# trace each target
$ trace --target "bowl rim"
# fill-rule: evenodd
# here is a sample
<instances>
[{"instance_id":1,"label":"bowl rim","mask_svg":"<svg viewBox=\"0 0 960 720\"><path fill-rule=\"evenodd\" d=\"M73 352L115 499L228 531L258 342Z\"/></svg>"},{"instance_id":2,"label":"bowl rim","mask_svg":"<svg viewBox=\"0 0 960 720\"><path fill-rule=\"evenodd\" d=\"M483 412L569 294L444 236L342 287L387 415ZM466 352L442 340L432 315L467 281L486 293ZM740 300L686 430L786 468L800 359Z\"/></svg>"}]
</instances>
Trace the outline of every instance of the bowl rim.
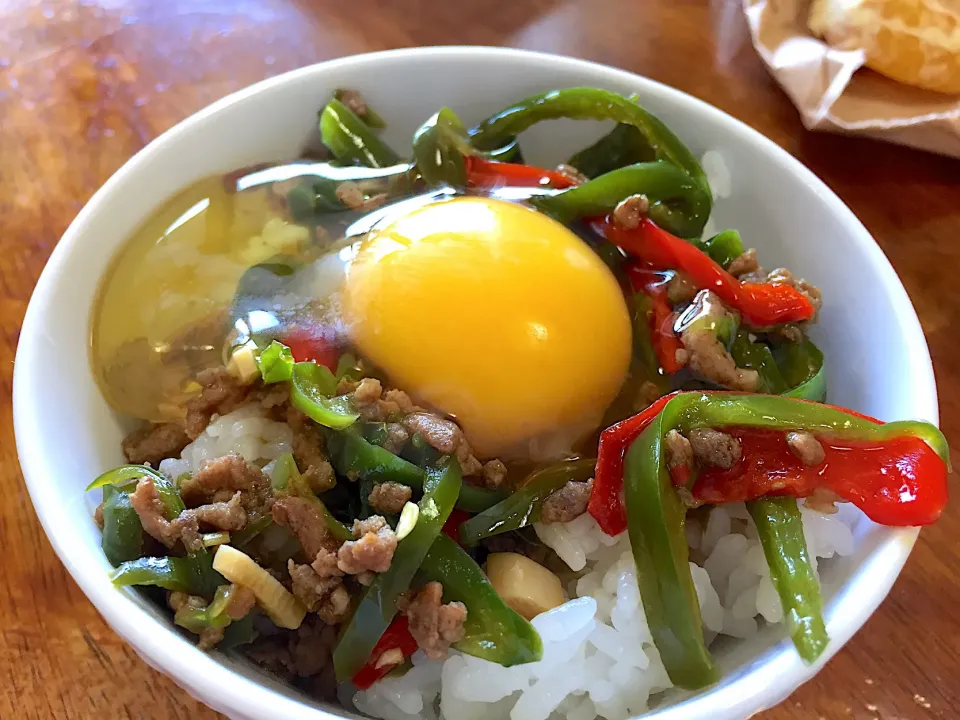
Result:
<instances>
[{"instance_id":1,"label":"bowl rim","mask_svg":"<svg viewBox=\"0 0 960 720\"><path fill-rule=\"evenodd\" d=\"M634 73L595 62L545 52L482 46L438 46L390 50L345 56L289 71L247 86L203 108L171 127L136 153L97 190L74 219L51 254L35 288L22 324L13 377L13 415L18 454L28 492L48 539L65 567L110 626L151 665L169 676L189 692L234 717L333 718L339 715L288 697L255 680L244 677L206 653L183 653L182 639L136 605L127 594L118 592L72 560L70 549L56 530L61 513L56 494L44 482L42 439L33 431L41 426L41 411L29 399L35 357L41 352L37 340L56 285L63 280L71 257L83 245L87 226L129 176L164 152L168 143L226 109L268 89L314 75L328 75L348 66L375 67L386 61L416 57L433 59L468 58L479 61L495 58L520 63L541 63L582 70L629 82L679 108L693 111L731 133L746 135L769 159L813 189L826 211L837 216L849 232L851 240L871 260L893 302L898 321L913 352L914 385L922 390L919 405L923 418L935 423L939 420L936 386L930 355L915 309L888 259L857 217L820 179L784 149L748 125L708 103L679 90ZM867 620L890 590L910 552L919 531L915 528L889 528L876 548L855 571L848 584L869 576L865 594L843 598L834 607L829 626L832 642L816 664L807 667L784 638L768 652L773 656L745 671L733 682L642 716L662 720L684 720L707 717L744 718L780 702L821 668Z\"/></svg>"}]
</instances>

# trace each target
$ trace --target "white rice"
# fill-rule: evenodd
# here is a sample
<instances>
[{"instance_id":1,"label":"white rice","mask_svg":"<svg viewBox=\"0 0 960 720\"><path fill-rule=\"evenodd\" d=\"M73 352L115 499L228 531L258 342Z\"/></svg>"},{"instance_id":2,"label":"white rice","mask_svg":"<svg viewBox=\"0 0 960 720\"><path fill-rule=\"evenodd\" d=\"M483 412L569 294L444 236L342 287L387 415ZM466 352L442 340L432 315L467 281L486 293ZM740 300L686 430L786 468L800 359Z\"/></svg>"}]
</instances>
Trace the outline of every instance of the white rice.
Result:
<instances>
[{"instance_id":1,"label":"white rice","mask_svg":"<svg viewBox=\"0 0 960 720\"><path fill-rule=\"evenodd\" d=\"M233 412L214 419L199 437L182 450L181 459L164 459L159 466L159 470L174 479L185 473L194 473L204 460L212 459L236 452L249 462L264 462L272 460L284 453L291 451L292 431L288 425L265 418L261 406L252 403Z\"/></svg>"},{"instance_id":2,"label":"white rice","mask_svg":"<svg viewBox=\"0 0 960 720\"><path fill-rule=\"evenodd\" d=\"M354 694L353 701L358 711L387 720L438 720L437 705L446 720L592 720L597 717L620 720L645 712L656 694L672 687L648 629L635 576L635 566L626 533L613 539L605 535L588 514L562 525L535 525L538 536L580 575L569 584L569 602L532 620L545 644L541 662L509 668L454 652L446 661L430 661L418 653L414 658L414 668L402 677L385 679L366 691ZM692 557L701 563L690 562L708 643L721 634L747 639L764 623L780 624L784 616L754 527L742 502L714 508L705 527L687 523ZM853 553L852 528L859 514L850 507L828 516L800 507L811 558L826 558Z\"/></svg>"}]
</instances>

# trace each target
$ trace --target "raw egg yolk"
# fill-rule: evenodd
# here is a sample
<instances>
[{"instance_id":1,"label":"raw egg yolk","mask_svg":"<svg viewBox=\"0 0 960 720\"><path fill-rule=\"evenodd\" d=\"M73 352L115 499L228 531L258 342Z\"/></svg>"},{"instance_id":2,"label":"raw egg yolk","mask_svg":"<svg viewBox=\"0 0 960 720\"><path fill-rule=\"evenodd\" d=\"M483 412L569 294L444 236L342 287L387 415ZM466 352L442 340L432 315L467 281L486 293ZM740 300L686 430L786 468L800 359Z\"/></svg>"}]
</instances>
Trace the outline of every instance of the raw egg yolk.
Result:
<instances>
[{"instance_id":1,"label":"raw egg yolk","mask_svg":"<svg viewBox=\"0 0 960 720\"><path fill-rule=\"evenodd\" d=\"M414 400L456 417L478 457L546 457L570 449L576 440L595 428L624 381L631 354L631 325L625 301L616 279L591 248L565 226L538 212L514 203L483 198L467 197L428 204L367 235L348 271L343 294L344 315L357 350L385 371L393 385L410 393Z\"/></svg>"}]
</instances>

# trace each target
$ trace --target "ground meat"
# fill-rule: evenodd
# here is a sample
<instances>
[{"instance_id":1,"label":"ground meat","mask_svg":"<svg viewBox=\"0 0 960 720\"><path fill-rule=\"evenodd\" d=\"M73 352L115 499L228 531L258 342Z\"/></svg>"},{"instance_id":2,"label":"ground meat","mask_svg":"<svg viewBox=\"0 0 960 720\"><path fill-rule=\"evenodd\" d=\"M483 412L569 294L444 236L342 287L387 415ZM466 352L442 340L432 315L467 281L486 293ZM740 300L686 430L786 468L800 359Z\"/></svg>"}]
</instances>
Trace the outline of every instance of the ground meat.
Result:
<instances>
[{"instance_id":1,"label":"ground meat","mask_svg":"<svg viewBox=\"0 0 960 720\"><path fill-rule=\"evenodd\" d=\"M352 380L348 377L342 377L338 383L335 391L335 395L339 396L348 394L354 392L359 385L359 381Z\"/></svg>"},{"instance_id":2,"label":"ground meat","mask_svg":"<svg viewBox=\"0 0 960 720\"><path fill-rule=\"evenodd\" d=\"M339 96L339 100L354 113L362 119L366 118L368 111L368 107L363 97L359 91L352 89L345 89L340 91Z\"/></svg>"},{"instance_id":3,"label":"ground meat","mask_svg":"<svg viewBox=\"0 0 960 720\"><path fill-rule=\"evenodd\" d=\"M385 424L386 437L382 445L383 448L392 453L399 454L402 449L409 440L409 434L402 424L393 422Z\"/></svg>"},{"instance_id":4,"label":"ground meat","mask_svg":"<svg viewBox=\"0 0 960 720\"><path fill-rule=\"evenodd\" d=\"M102 531L104 527L103 505L102 501L95 510L94 517L95 522L98 528Z\"/></svg>"},{"instance_id":5,"label":"ground meat","mask_svg":"<svg viewBox=\"0 0 960 720\"><path fill-rule=\"evenodd\" d=\"M132 506L137 513L144 531L168 548L172 548L180 538L183 529L165 518L166 507L151 477L142 477L138 482L135 490L129 497Z\"/></svg>"},{"instance_id":6,"label":"ground meat","mask_svg":"<svg viewBox=\"0 0 960 720\"><path fill-rule=\"evenodd\" d=\"M321 578L336 577L341 577L344 573L339 569L338 565L337 552L323 548L317 554L311 565L314 570Z\"/></svg>"},{"instance_id":7,"label":"ground meat","mask_svg":"<svg viewBox=\"0 0 960 720\"><path fill-rule=\"evenodd\" d=\"M375 515L362 521L355 520L352 532L357 539L343 543L338 552L338 568L345 573L354 575L366 571L382 573L389 569L398 541L395 533L381 516Z\"/></svg>"},{"instance_id":8,"label":"ground meat","mask_svg":"<svg viewBox=\"0 0 960 720\"><path fill-rule=\"evenodd\" d=\"M365 199L365 195L357 183L352 181L344 181L338 185L335 192L338 200L345 206L350 209L358 209L363 206Z\"/></svg>"},{"instance_id":9,"label":"ground meat","mask_svg":"<svg viewBox=\"0 0 960 720\"><path fill-rule=\"evenodd\" d=\"M288 561L288 569L292 582L292 592L310 612L315 612L328 624L336 624L343 620L349 608L350 602L349 594L339 577L322 577L309 565L298 565L292 559Z\"/></svg>"},{"instance_id":10,"label":"ground meat","mask_svg":"<svg viewBox=\"0 0 960 720\"><path fill-rule=\"evenodd\" d=\"M256 604L256 598L252 590L243 586L233 584L230 586L229 599L225 611L228 616L234 621L241 620L253 610Z\"/></svg>"},{"instance_id":11,"label":"ground meat","mask_svg":"<svg viewBox=\"0 0 960 720\"><path fill-rule=\"evenodd\" d=\"M823 447L813 434L805 431L793 431L786 434L786 441L789 449L792 454L799 459L804 466L811 467L821 464L825 458L825 453Z\"/></svg>"},{"instance_id":12,"label":"ground meat","mask_svg":"<svg viewBox=\"0 0 960 720\"><path fill-rule=\"evenodd\" d=\"M664 437L664 444L666 448L667 463L669 468L676 468L691 465L693 458L693 451L690 440L675 429L671 429Z\"/></svg>"},{"instance_id":13,"label":"ground meat","mask_svg":"<svg viewBox=\"0 0 960 720\"><path fill-rule=\"evenodd\" d=\"M257 465L246 462L238 453L231 454L202 462L194 475L184 480L180 488L180 494L187 506L195 506L211 500L222 500L233 497L236 492L242 492L241 502L247 511L258 515L267 510L272 500L272 492L269 479Z\"/></svg>"},{"instance_id":14,"label":"ground meat","mask_svg":"<svg viewBox=\"0 0 960 720\"><path fill-rule=\"evenodd\" d=\"M750 392L756 391L759 385L759 374L754 370L738 368L728 350L717 337L716 331L709 327L710 323L701 322L706 319L723 320L730 314L716 295L710 291L705 290L698 293L695 303L699 306L700 310L681 333L681 340L688 355L687 363L693 372L708 380L732 389Z\"/></svg>"},{"instance_id":15,"label":"ground meat","mask_svg":"<svg viewBox=\"0 0 960 720\"><path fill-rule=\"evenodd\" d=\"M463 475L474 475L482 469L482 465L473 454L469 444L457 424L430 413L421 411L408 414L403 421L404 427L411 433L419 433L429 445L442 454L455 456L459 461Z\"/></svg>"},{"instance_id":16,"label":"ground meat","mask_svg":"<svg viewBox=\"0 0 960 720\"><path fill-rule=\"evenodd\" d=\"M503 462L497 459L493 459L484 464L482 470L484 481L484 486L489 489L498 489L503 485L507 478L507 469Z\"/></svg>"},{"instance_id":17,"label":"ground meat","mask_svg":"<svg viewBox=\"0 0 960 720\"><path fill-rule=\"evenodd\" d=\"M726 269L732 275L738 278L745 275L759 271L760 267L757 258L756 250L751 248L732 260Z\"/></svg>"},{"instance_id":18,"label":"ground meat","mask_svg":"<svg viewBox=\"0 0 960 720\"><path fill-rule=\"evenodd\" d=\"M294 457L305 478L315 493L321 493L331 489L336 483L334 471L324 452L323 438L318 429L310 424L300 422L294 429L292 448Z\"/></svg>"},{"instance_id":19,"label":"ground meat","mask_svg":"<svg viewBox=\"0 0 960 720\"><path fill-rule=\"evenodd\" d=\"M398 602L398 607L408 619L410 633L416 640L419 647L430 659L440 659L446 656L450 645L463 639L467 610L463 603L457 602L441 604L443 588L439 582L429 582L411 600Z\"/></svg>"},{"instance_id":20,"label":"ground meat","mask_svg":"<svg viewBox=\"0 0 960 720\"><path fill-rule=\"evenodd\" d=\"M659 398L663 395L657 384L651 381L644 381L640 386L637 393L635 410L640 411L648 407Z\"/></svg>"},{"instance_id":21,"label":"ground meat","mask_svg":"<svg viewBox=\"0 0 960 720\"><path fill-rule=\"evenodd\" d=\"M169 593L167 600L168 606L175 612L185 609L192 609L201 610L207 608L207 602L204 598L197 596L193 596L183 592L173 591Z\"/></svg>"},{"instance_id":22,"label":"ground meat","mask_svg":"<svg viewBox=\"0 0 960 720\"><path fill-rule=\"evenodd\" d=\"M395 389L391 389L386 391L383 397L384 401L395 404L402 413L411 413L420 410L412 401L407 393L401 390Z\"/></svg>"},{"instance_id":23,"label":"ground meat","mask_svg":"<svg viewBox=\"0 0 960 720\"><path fill-rule=\"evenodd\" d=\"M238 531L244 528L247 522L247 514L242 504L242 493L236 492L229 502L217 502L200 506L194 509L186 510L181 514L181 519L193 515L199 524L208 526L221 531Z\"/></svg>"},{"instance_id":24,"label":"ground meat","mask_svg":"<svg viewBox=\"0 0 960 720\"><path fill-rule=\"evenodd\" d=\"M569 481L561 488L550 494L543 503L541 514L541 522L548 524L568 522L582 515L586 510L593 484L593 478L586 482Z\"/></svg>"},{"instance_id":25,"label":"ground meat","mask_svg":"<svg viewBox=\"0 0 960 720\"><path fill-rule=\"evenodd\" d=\"M327 624L314 616L308 616L296 631L278 632L258 637L245 653L250 659L286 679L305 678L329 679L328 686L322 690L312 683L309 690L318 697L330 699L335 691L335 679L328 671L332 670L332 651L337 642L337 628Z\"/></svg>"},{"instance_id":26,"label":"ground meat","mask_svg":"<svg viewBox=\"0 0 960 720\"><path fill-rule=\"evenodd\" d=\"M288 496L277 499L273 504L271 510L274 521L290 530L302 547L307 557L314 558L323 550L335 550L338 544L327 530L321 506L317 503L300 497Z\"/></svg>"},{"instance_id":27,"label":"ground meat","mask_svg":"<svg viewBox=\"0 0 960 720\"><path fill-rule=\"evenodd\" d=\"M626 229L634 229L638 227L642 218L646 215L649 210L649 202L646 196L642 194L634 194L626 198L617 204L613 212L613 218L618 225Z\"/></svg>"},{"instance_id":28,"label":"ground meat","mask_svg":"<svg viewBox=\"0 0 960 720\"><path fill-rule=\"evenodd\" d=\"M375 485L368 498L369 505L377 512L385 515L400 513L406 502L412 498L412 491L410 487L394 482L385 482Z\"/></svg>"},{"instance_id":29,"label":"ground meat","mask_svg":"<svg viewBox=\"0 0 960 720\"><path fill-rule=\"evenodd\" d=\"M290 637L288 643L294 673L300 677L333 677L326 671L331 671L333 667L331 662L333 649L336 645L338 636L337 629L328 622L319 623L315 622L304 622ZM312 686L312 690L320 697L329 697L335 689L335 681L329 684L327 692L316 692L316 686Z\"/></svg>"},{"instance_id":30,"label":"ground meat","mask_svg":"<svg viewBox=\"0 0 960 720\"><path fill-rule=\"evenodd\" d=\"M150 424L130 434L123 440L122 447L125 456L128 462L136 464L150 464L156 467L162 459L178 457L190 440L182 426L177 423L164 423L162 424Z\"/></svg>"},{"instance_id":31,"label":"ground meat","mask_svg":"<svg viewBox=\"0 0 960 720\"><path fill-rule=\"evenodd\" d=\"M444 455L454 455L465 441L462 431L454 422L441 418L433 414L425 412L418 412L405 417L402 423L410 433L419 433L429 445Z\"/></svg>"},{"instance_id":32,"label":"ground meat","mask_svg":"<svg viewBox=\"0 0 960 720\"><path fill-rule=\"evenodd\" d=\"M556 166L556 172L568 178L578 185L586 182L590 179L575 167L567 163L562 163Z\"/></svg>"},{"instance_id":33,"label":"ground meat","mask_svg":"<svg viewBox=\"0 0 960 720\"><path fill-rule=\"evenodd\" d=\"M844 502L844 500L833 492L827 489L816 488L813 493L804 500L804 506L816 512L827 514L834 514L838 512L837 502Z\"/></svg>"},{"instance_id":34,"label":"ground meat","mask_svg":"<svg viewBox=\"0 0 960 720\"><path fill-rule=\"evenodd\" d=\"M696 296L698 291L697 287L688 280L685 275L679 272L674 272L666 285L667 297L670 304L674 305L691 302Z\"/></svg>"},{"instance_id":35,"label":"ground meat","mask_svg":"<svg viewBox=\"0 0 960 720\"><path fill-rule=\"evenodd\" d=\"M251 399L256 400L265 410L273 410L279 408L283 408L289 401L289 387L288 383L271 383L255 390Z\"/></svg>"},{"instance_id":36,"label":"ground meat","mask_svg":"<svg viewBox=\"0 0 960 720\"><path fill-rule=\"evenodd\" d=\"M729 469L741 459L741 447L739 442L731 435L709 428L698 428L689 432L689 441L695 458L699 463L724 469Z\"/></svg>"},{"instance_id":37,"label":"ground meat","mask_svg":"<svg viewBox=\"0 0 960 720\"><path fill-rule=\"evenodd\" d=\"M375 378L363 378L354 391L354 400L358 406L368 405L375 402L380 399L383 391L380 381Z\"/></svg>"},{"instance_id":38,"label":"ground meat","mask_svg":"<svg viewBox=\"0 0 960 720\"><path fill-rule=\"evenodd\" d=\"M199 526L203 525L212 529L226 531L239 531L247 524L247 514L241 503L243 494L236 492L229 502L216 502L191 509L184 510L177 518L169 521L166 517L166 507L151 477L145 477L140 479L134 492L130 497L131 503L138 515L145 531L168 548L174 547L179 540L188 552L198 552L203 546Z\"/></svg>"},{"instance_id":39,"label":"ground meat","mask_svg":"<svg viewBox=\"0 0 960 720\"><path fill-rule=\"evenodd\" d=\"M203 371L196 378L201 387L201 392L187 403L185 425L186 433L191 440L197 438L207 426L214 414L221 415L226 414L240 407L246 399L251 388L243 385L223 367Z\"/></svg>"},{"instance_id":40,"label":"ground meat","mask_svg":"<svg viewBox=\"0 0 960 720\"><path fill-rule=\"evenodd\" d=\"M394 389L384 391L381 382L374 378L365 378L358 382L343 380L338 384L337 391L338 396L351 393L362 418L370 422L391 422L403 415L419 409L412 402L405 392Z\"/></svg>"},{"instance_id":41,"label":"ground meat","mask_svg":"<svg viewBox=\"0 0 960 720\"><path fill-rule=\"evenodd\" d=\"M771 329L769 333L784 339L790 342L799 343L804 340L804 335L803 331L798 325L792 324L784 324Z\"/></svg>"},{"instance_id":42,"label":"ground meat","mask_svg":"<svg viewBox=\"0 0 960 720\"><path fill-rule=\"evenodd\" d=\"M707 328L692 327L681 333L681 340L688 354L688 365L693 372L720 385L736 390L755 392L759 386L759 374L754 370L738 368L728 350L717 338L714 332Z\"/></svg>"}]
</instances>

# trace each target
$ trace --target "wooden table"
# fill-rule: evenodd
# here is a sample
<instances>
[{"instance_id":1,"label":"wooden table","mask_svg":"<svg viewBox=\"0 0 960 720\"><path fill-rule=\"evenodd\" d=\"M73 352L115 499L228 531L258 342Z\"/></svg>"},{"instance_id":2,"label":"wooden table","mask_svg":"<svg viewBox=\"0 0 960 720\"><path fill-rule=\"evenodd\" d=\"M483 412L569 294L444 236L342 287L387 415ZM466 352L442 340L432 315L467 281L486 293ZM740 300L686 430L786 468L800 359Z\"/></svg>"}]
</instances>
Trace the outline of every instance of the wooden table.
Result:
<instances>
[{"instance_id":1,"label":"wooden table","mask_svg":"<svg viewBox=\"0 0 960 720\"><path fill-rule=\"evenodd\" d=\"M205 718L218 717L138 659L105 625L56 559L32 512L18 471L10 412L10 391L17 334L33 286L54 244L86 200L121 164L158 134L206 104L252 82L299 66L347 54L413 45L446 44L508 45L567 54L622 67L692 93L750 124L795 155L828 183L867 225L896 267L919 312L937 369L944 431L951 437L960 437L960 353L954 328L960 325L960 302L956 274L960 266L960 162L866 141L806 133L790 103L768 76L750 45L738 0L366 0L357 3L341 0L6 0L0 3L0 316L3 391L0 529L0 718L90 718L94 717ZM960 555L954 532L960 521L960 503L955 502L937 527L925 531L888 600L851 643L816 678L764 718L883 718L900 720L959 717L960 709Z\"/></svg>"}]
</instances>

